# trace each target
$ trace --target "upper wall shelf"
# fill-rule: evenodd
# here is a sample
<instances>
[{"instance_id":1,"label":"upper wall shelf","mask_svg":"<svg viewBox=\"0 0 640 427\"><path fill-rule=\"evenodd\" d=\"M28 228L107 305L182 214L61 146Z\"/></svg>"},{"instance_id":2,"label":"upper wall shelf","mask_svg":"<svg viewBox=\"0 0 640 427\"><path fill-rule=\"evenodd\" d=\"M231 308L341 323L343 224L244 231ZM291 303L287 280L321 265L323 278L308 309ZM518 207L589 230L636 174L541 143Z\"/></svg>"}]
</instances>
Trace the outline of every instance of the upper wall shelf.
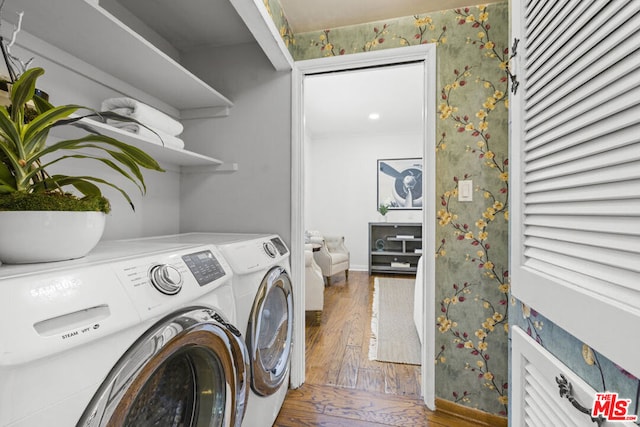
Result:
<instances>
[{"instance_id":1,"label":"upper wall shelf","mask_svg":"<svg viewBox=\"0 0 640 427\"><path fill-rule=\"evenodd\" d=\"M78 123L92 129L97 133L111 137L141 149L151 156L162 165L197 166L201 167L203 166L214 167L219 170L229 170L230 165L223 166L223 162L217 159L174 147L161 145L149 139L114 127L101 122L87 119L83 119ZM71 139L80 138L87 133L74 126L61 126L53 129L51 135L60 138Z\"/></svg>"},{"instance_id":2,"label":"upper wall shelf","mask_svg":"<svg viewBox=\"0 0 640 427\"><path fill-rule=\"evenodd\" d=\"M187 110L217 107L232 107L232 102L139 35L99 5L97 0L58 0L54 1L32 0L7 0L3 14L10 22L15 22L16 13L24 10L23 30L36 36L105 72L153 96L178 110Z\"/></svg>"}]
</instances>

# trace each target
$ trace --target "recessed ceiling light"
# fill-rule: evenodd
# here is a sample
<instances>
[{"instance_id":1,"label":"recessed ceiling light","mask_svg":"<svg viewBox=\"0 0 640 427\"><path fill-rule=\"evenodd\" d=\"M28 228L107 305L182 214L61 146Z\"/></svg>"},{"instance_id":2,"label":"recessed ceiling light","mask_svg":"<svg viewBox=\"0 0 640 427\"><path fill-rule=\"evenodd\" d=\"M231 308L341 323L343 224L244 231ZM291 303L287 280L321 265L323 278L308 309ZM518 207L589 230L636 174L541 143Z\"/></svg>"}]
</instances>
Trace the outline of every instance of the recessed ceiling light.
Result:
<instances>
[{"instance_id":1,"label":"recessed ceiling light","mask_svg":"<svg viewBox=\"0 0 640 427\"><path fill-rule=\"evenodd\" d=\"M368 117L371 120L378 120L380 117L380 115L381 114L373 112L375 113L370 113Z\"/></svg>"}]
</instances>

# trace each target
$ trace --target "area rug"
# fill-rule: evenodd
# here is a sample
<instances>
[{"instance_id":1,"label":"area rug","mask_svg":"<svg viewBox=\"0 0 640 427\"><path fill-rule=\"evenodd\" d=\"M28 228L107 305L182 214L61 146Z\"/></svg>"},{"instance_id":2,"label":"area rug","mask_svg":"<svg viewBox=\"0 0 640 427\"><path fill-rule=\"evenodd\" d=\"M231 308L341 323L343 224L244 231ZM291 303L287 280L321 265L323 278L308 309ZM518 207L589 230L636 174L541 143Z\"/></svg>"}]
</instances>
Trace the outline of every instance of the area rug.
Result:
<instances>
[{"instance_id":1,"label":"area rug","mask_svg":"<svg viewBox=\"0 0 640 427\"><path fill-rule=\"evenodd\" d=\"M371 325L372 330L369 351L369 359L373 360L396 363L419 365L421 360L421 345L413 318L414 292L415 279L397 278L376 278L374 280L374 290Z\"/></svg>"}]
</instances>

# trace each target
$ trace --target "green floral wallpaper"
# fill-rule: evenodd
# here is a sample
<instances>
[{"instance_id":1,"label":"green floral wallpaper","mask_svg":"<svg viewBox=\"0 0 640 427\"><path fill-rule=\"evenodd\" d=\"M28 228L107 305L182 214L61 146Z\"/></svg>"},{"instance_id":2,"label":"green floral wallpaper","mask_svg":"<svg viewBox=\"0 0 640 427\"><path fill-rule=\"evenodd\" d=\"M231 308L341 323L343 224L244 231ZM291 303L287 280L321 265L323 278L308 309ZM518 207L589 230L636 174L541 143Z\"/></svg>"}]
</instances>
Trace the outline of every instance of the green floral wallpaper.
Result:
<instances>
[{"instance_id":1,"label":"green floral wallpaper","mask_svg":"<svg viewBox=\"0 0 640 427\"><path fill-rule=\"evenodd\" d=\"M438 219L436 269L438 314L437 319L436 392L438 397L496 414L506 415L508 410L508 332L510 319L599 391L616 391L623 397L632 399L634 413L640 414L640 381L527 306L510 297L508 263L508 219L509 172L508 151L509 14L507 1L477 6L293 35L277 0L264 0L295 60L317 58L427 43L436 43L438 60L437 183L438 200L434 201ZM473 202L457 202L458 182L473 179L474 195Z\"/></svg>"},{"instance_id":2,"label":"green floral wallpaper","mask_svg":"<svg viewBox=\"0 0 640 427\"><path fill-rule=\"evenodd\" d=\"M508 8L506 3L457 10L447 27L446 41L438 48L440 96L437 153L437 190L440 197L437 204L438 226L436 240L440 244L436 257L436 293L440 307L436 344L440 351L437 357L436 389L439 396L492 413L506 415L508 406L508 310L509 288L508 261L508 58ZM459 180L473 180L474 202L457 202Z\"/></svg>"},{"instance_id":3,"label":"green floral wallpaper","mask_svg":"<svg viewBox=\"0 0 640 427\"><path fill-rule=\"evenodd\" d=\"M508 309L509 289L508 258L508 71L508 4L504 2L395 19L381 22L296 35L296 43L293 49L295 59L306 59L429 43L437 43L438 70L437 83L439 90L437 132L437 214L439 225L436 238L439 245L436 262L437 304L439 312L437 322L436 392L439 397L496 414L506 415L508 404ZM473 179L474 197L472 202L457 202L458 181Z\"/></svg>"},{"instance_id":4,"label":"green floral wallpaper","mask_svg":"<svg viewBox=\"0 0 640 427\"><path fill-rule=\"evenodd\" d=\"M294 54L293 49L295 42L295 37L290 27L285 14L279 1L277 0L263 0L266 9L278 29L279 33L286 45L292 55Z\"/></svg>"},{"instance_id":5,"label":"green floral wallpaper","mask_svg":"<svg viewBox=\"0 0 640 427\"><path fill-rule=\"evenodd\" d=\"M508 404L508 312L509 288L508 265L508 45L508 4L503 2L401 18L380 22L295 35L294 58L299 60L436 42L438 59L437 184L438 198L435 202L438 220L436 269L438 318L437 323L436 392L439 397L496 414L506 415ZM474 197L472 202L457 202L458 182L463 179L473 180Z\"/></svg>"}]
</instances>

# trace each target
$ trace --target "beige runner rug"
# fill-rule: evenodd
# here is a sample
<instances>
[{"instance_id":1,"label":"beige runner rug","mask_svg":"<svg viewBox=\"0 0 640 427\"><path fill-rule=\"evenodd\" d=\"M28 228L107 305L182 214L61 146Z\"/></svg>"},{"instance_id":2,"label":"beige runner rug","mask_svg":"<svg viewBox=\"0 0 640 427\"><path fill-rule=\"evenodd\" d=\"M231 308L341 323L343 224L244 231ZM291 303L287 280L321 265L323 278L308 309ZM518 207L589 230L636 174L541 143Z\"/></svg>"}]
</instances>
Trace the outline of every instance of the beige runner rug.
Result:
<instances>
[{"instance_id":1,"label":"beige runner rug","mask_svg":"<svg viewBox=\"0 0 640 427\"><path fill-rule=\"evenodd\" d=\"M421 346L413 318L414 294L415 279L401 278L376 278L374 280L374 290L371 325L372 331L369 350L369 359L387 362L420 365L421 357Z\"/></svg>"}]
</instances>

